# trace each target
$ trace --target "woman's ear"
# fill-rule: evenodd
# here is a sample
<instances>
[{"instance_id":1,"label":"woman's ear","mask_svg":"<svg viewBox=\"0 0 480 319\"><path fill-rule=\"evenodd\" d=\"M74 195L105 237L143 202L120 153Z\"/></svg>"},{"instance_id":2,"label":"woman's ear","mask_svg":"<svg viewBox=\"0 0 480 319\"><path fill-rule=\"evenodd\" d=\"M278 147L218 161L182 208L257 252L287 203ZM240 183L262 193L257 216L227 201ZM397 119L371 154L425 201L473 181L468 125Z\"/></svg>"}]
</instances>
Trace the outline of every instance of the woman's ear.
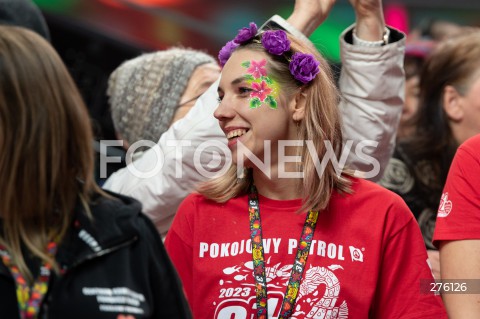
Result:
<instances>
[{"instance_id":1,"label":"woman's ear","mask_svg":"<svg viewBox=\"0 0 480 319\"><path fill-rule=\"evenodd\" d=\"M306 99L306 95L303 91L299 91L291 101L289 107L292 113L292 117L295 122L297 122L303 120L305 116Z\"/></svg>"},{"instance_id":2,"label":"woman's ear","mask_svg":"<svg viewBox=\"0 0 480 319\"><path fill-rule=\"evenodd\" d=\"M462 120L464 116L464 113L462 101L462 97L458 91L451 85L447 85L444 89L443 96L443 108L447 115L449 119L456 122Z\"/></svg>"}]
</instances>

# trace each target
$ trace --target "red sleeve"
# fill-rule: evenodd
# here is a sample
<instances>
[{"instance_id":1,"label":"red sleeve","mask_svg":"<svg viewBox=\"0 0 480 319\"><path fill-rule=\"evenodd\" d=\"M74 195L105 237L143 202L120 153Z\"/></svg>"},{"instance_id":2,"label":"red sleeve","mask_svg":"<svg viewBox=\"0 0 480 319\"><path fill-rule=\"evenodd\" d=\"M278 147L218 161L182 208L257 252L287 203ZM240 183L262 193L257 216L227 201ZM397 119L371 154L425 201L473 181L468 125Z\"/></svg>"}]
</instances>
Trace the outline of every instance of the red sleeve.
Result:
<instances>
[{"instance_id":1,"label":"red sleeve","mask_svg":"<svg viewBox=\"0 0 480 319\"><path fill-rule=\"evenodd\" d=\"M420 229L414 217L403 202L399 202L392 207L385 226L382 264L379 276L379 280L371 317L376 318L448 318L440 296L421 292L421 279L433 280L433 276L427 261L428 257Z\"/></svg>"},{"instance_id":2,"label":"red sleeve","mask_svg":"<svg viewBox=\"0 0 480 319\"><path fill-rule=\"evenodd\" d=\"M480 135L470 140L459 148L452 163L442 196L437 214L436 226L433 241L438 248L439 241L446 240L480 239Z\"/></svg>"},{"instance_id":3,"label":"red sleeve","mask_svg":"<svg viewBox=\"0 0 480 319\"><path fill-rule=\"evenodd\" d=\"M192 275L193 253L193 245L192 241L193 235L193 228L191 225L193 214L196 208L194 198L191 194L182 202L176 214L172 225L167 234L165 242L165 246L170 258L174 265L183 285L187 299L191 302L193 295L193 282Z\"/></svg>"}]
</instances>

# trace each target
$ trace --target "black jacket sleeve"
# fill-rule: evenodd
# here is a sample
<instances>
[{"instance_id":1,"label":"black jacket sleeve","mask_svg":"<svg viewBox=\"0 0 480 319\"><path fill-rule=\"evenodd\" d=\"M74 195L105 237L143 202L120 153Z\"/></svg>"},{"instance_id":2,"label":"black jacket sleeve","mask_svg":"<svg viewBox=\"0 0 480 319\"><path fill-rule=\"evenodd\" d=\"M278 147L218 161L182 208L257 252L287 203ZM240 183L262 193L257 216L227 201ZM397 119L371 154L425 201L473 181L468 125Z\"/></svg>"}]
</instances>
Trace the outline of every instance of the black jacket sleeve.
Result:
<instances>
[{"instance_id":1,"label":"black jacket sleeve","mask_svg":"<svg viewBox=\"0 0 480 319\"><path fill-rule=\"evenodd\" d=\"M149 263L149 271L152 279L151 283L155 301L154 305L153 318L177 318L181 319L186 318L192 318L191 312L185 297L181 283L164 247L163 243L156 229L151 221L146 216L142 216L141 221L143 224L141 236L148 246L148 252L152 255L148 257Z\"/></svg>"}]
</instances>

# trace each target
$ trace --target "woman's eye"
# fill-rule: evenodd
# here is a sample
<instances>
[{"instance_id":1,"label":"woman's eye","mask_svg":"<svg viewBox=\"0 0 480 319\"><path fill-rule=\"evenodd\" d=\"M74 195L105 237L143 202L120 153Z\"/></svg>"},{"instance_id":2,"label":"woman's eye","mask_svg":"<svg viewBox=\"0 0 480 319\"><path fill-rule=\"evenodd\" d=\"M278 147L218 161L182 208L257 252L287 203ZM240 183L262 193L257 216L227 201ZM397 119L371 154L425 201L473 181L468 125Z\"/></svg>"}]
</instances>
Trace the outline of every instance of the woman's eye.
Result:
<instances>
[{"instance_id":1,"label":"woman's eye","mask_svg":"<svg viewBox=\"0 0 480 319\"><path fill-rule=\"evenodd\" d=\"M241 95L249 93L253 90L252 89L247 87L239 87L239 92Z\"/></svg>"},{"instance_id":2,"label":"woman's eye","mask_svg":"<svg viewBox=\"0 0 480 319\"><path fill-rule=\"evenodd\" d=\"M223 94L221 97L220 94L217 98L217 102L220 103L221 103L221 102L223 99Z\"/></svg>"}]
</instances>

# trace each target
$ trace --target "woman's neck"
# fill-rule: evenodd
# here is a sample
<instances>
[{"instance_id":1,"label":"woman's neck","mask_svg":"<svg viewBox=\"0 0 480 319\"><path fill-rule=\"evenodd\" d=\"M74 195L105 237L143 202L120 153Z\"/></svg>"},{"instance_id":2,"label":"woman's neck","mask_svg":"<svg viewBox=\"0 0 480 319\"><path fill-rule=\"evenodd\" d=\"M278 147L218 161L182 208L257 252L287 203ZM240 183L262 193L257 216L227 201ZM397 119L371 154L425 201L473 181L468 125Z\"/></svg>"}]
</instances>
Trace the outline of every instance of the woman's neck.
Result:
<instances>
[{"instance_id":1,"label":"woman's neck","mask_svg":"<svg viewBox=\"0 0 480 319\"><path fill-rule=\"evenodd\" d=\"M299 187L301 184L301 178L286 178L278 175L276 171L272 171L270 177L265 175L261 170L254 168L253 171L253 180L259 194L268 198L278 200L287 200L301 198L302 196L301 187Z\"/></svg>"}]
</instances>

